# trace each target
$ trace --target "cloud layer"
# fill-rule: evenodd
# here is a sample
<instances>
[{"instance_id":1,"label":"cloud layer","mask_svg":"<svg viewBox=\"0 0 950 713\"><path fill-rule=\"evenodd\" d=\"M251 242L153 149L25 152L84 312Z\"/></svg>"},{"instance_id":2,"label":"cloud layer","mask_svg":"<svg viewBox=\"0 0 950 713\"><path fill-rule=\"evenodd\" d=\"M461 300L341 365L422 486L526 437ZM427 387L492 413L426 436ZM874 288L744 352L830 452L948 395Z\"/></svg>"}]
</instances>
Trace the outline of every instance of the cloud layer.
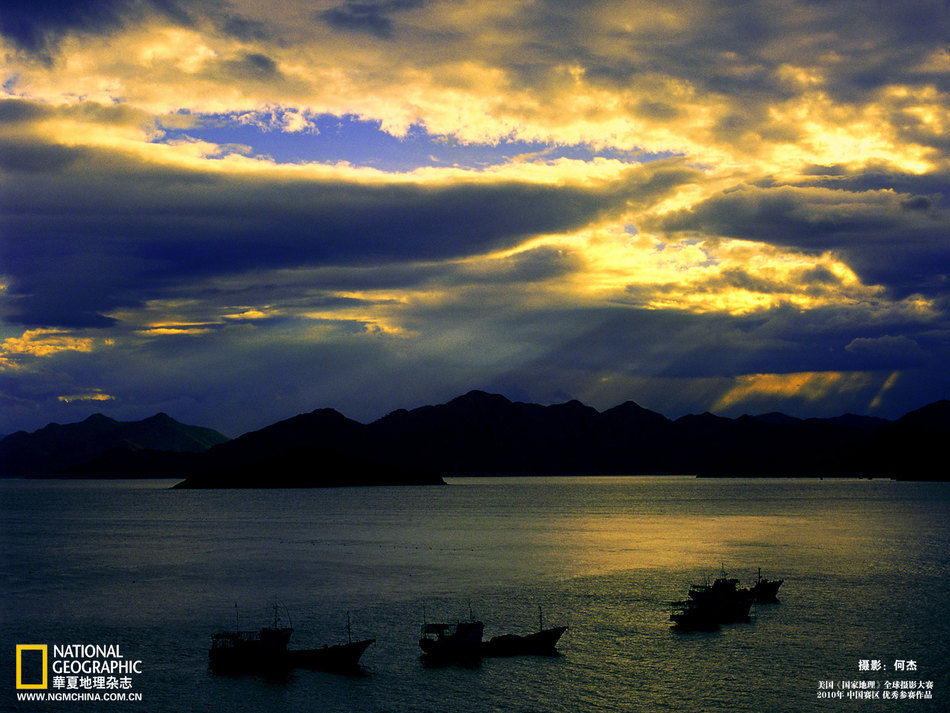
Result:
<instances>
[{"instance_id":1,"label":"cloud layer","mask_svg":"<svg viewBox=\"0 0 950 713\"><path fill-rule=\"evenodd\" d=\"M849 410L893 415L948 394L950 269L947 16L945 3L679 2L450 2L399 0L285 3L113 0L97 3L4 3L0 11L0 49L5 57L0 102L0 387L5 431L101 409L132 417L160 409L235 432L323 404L365 417L478 387L542 401L577 396L607 407L630 397L660 411L777 409L826 414ZM332 162L308 153L308 136L336 145ZM424 147L464 146L465 165L451 165L452 153ZM401 139L414 148L373 160Z\"/></svg>"}]
</instances>

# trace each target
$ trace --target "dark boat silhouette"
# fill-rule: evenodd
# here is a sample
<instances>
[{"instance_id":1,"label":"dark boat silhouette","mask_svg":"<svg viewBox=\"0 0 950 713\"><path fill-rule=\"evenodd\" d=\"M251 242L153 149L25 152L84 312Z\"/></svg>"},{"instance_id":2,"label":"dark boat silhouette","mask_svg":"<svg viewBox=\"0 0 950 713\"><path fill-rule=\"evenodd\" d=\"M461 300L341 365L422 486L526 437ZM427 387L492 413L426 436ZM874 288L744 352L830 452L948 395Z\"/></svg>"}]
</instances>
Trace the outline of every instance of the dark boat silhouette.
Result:
<instances>
[{"instance_id":1,"label":"dark boat silhouette","mask_svg":"<svg viewBox=\"0 0 950 713\"><path fill-rule=\"evenodd\" d=\"M689 600L696 602L700 609L707 610L722 624L750 621L750 611L753 599L749 589L738 587L739 580L723 576L716 579L713 584L691 585L688 594Z\"/></svg>"},{"instance_id":2,"label":"dark boat silhouette","mask_svg":"<svg viewBox=\"0 0 950 713\"><path fill-rule=\"evenodd\" d=\"M287 650L287 659L289 667L335 672L356 671L359 667L359 660L367 648L374 643L376 639L369 639L329 646L325 645L321 648L313 649Z\"/></svg>"},{"instance_id":3,"label":"dark boat silhouette","mask_svg":"<svg viewBox=\"0 0 950 713\"><path fill-rule=\"evenodd\" d=\"M726 577L724 572L711 584L694 584L690 586L687 599L683 601L671 602L673 609L670 616L675 628L682 631L714 631L724 624L750 621L750 612L754 599L750 590L738 586L740 580Z\"/></svg>"},{"instance_id":4,"label":"dark boat silhouette","mask_svg":"<svg viewBox=\"0 0 950 713\"><path fill-rule=\"evenodd\" d=\"M213 671L221 673L239 673L272 671L287 667L287 645L294 629L287 627L278 627L266 627L256 631L226 631L212 634L209 652L209 666Z\"/></svg>"},{"instance_id":5,"label":"dark boat silhouette","mask_svg":"<svg viewBox=\"0 0 950 713\"><path fill-rule=\"evenodd\" d=\"M212 634L209 652L209 666L213 672L230 674L247 673L263 673L283 671L295 668L303 668L333 672L352 672L358 670L360 657L376 639L351 641L349 614L347 614L347 643L312 649L291 650L287 648L293 629L289 627L280 627L276 607L274 625L255 631L226 631Z\"/></svg>"},{"instance_id":6,"label":"dark boat silhouette","mask_svg":"<svg viewBox=\"0 0 950 713\"><path fill-rule=\"evenodd\" d=\"M525 655L540 655L553 656L558 654L556 647L558 641L568 627L564 626L545 629L540 605L539 608L539 628L537 632L525 635L508 634L492 637L489 641L482 643L482 657L501 657Z\"/></svg>"},{"instance_id":7,"label":"dark boat silhouette","mask_svg":"<svg viewBox=\"0 0 950 713\"><path fill-rule=\"evenodd\" d=\"M674 622L673 628L682 631L717 631L721 627L714 608L700 604L695 599L671 602L672 611L669 619Z\"/></svg>"},{"instance_id":8,"label":"dark boat silhouette","mask_svg":"<svg viewBox=\"0 0 950 713\"><path fill-rule=\"evenodd\" d=\"M756 582L749 590L755 603L778 603L777 592L784 580L773 580L763 579L761 575L761 568L759 568Z\"/></svg>"},{"instance_id":9,"label":"dark boat silhouette","mask_svg":"<svg viewBox=\"0 0 950 713\"><path fill-rule=\"evenodd\" d=\"M443 623L427 623L423 625L422 636L418 641L423 653L423 659L430 663L468 663L480 661L482 654L482 640L484 625L481 621L457 622L454 632L449 633L450 625Z\"/></svg>"},{"instance_id":10,"label":"dark boat silhouette","mask_svg":"<svg viewBox=\"0 0 950 713\"><path fill-rule=\"evenodd\" d=\"M287 654L290 667L335 672L350 672L358 670L360 658L368 647L376 641L372 639L352 641L349 612L347 612L347 643L322 647L314 649L288 650Z\"/></svg>"},{"instance_id":11,"label":"dark boat silhouette","mask_svg":"<svg viewBox=\"0 0 950 713\"><path fill-rule=\"evenodd\" d=\"M500 657L524 655L557 655L556 644L567 627L556 627L526 635L507 634L493 637L482 645L482 657Z\"/></svg>"}]
</instances>

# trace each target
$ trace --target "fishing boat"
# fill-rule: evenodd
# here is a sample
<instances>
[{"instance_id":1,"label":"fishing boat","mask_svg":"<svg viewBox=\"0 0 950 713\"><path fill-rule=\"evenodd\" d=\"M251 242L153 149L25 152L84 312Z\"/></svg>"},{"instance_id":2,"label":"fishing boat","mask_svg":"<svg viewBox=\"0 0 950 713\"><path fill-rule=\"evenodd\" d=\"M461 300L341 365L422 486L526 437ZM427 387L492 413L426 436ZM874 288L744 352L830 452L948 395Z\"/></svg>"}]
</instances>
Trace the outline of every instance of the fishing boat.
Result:
<instances>
[{"instance_id":1,"label":"fishing boat","mask_svg":"<svg viewBox=\"0 0 950 713\"><path fill-rule=\"evenodd\" d=\"M290 667L335 672L343 672L354 671L359 668L359 661L366 649L375 642L375 639L369 639L353 641L351 631L349 612L347 612L347 642L336 645L325 645L320 648L312 649L288 650L287 654Z\"/></svg>"},{"instance_id":2,"label":"fishing boat","mask_svg":"<svg viewBox=\"0 0 950 713\"><path fill-rule=\"evenodd\" d=\"M225 631L212 634L209 652L209 666L213 671L226 673L258 672L278 669L286 667L287 647L293 629L288 627L278 627L275 622L275 626L262 628L258 631Z\"/></svg>"},{"instance_id":3,"label":"fishing boat","mask_svg":"<svg viewBox=\"0 0 950 713\"><path fill-rule=\"evenodd\" d=\"M696 602L697 607L704 609L703 614L710 614L721 624L725 624L749 621L753 598L749 589L739 587L739 579L726 578L724 570L721 576L711 584L691 585L688 594L689 600Z\"/></svg>"},{"instance_id":4,"label":"fishing boat","mask_svg":"<svg viewBox=\"0 0 950 713\"><path fill-rule=\"evenodd\" d=\"M209 666L213 672L230 674L245 673L267 673L299 668L336 672L345 672L358 669L358 662L365 651L376 639L353 641L350 632L349 612L347 615L347 643L312 649L287 649L294 628L281 626L276 605L273 627L264 627L257 631L240 630L212 633L209 654Z\"/></svg>"},{"instance_id":5,"label":"fishing boat","mask_svg":"<svg viewBox=\"0 0 950 713\"><path fill-rule=\"evenodd\" d=\"M482 657L503 657L525 655L540 655L553 656L558 654L556 647L558 641L568 627L562 626L545 629L541 607L539 605L539 627L537 632L525 635L508 634L492 637L489 641L482 643Z\"/></svg>"},{"instance_id":6,"label":"fishing boat","mask_svg":"<svg viewBox=\"0 0 950 713\"><path fill-rule=\"evenodd\" d=\"M778 603L777 592L784 580L773 580L763 579L761 575L761 568L759 568L756 582L749 590L755 603Z\"/></svg>"},{"instance_id":7,"label":"fishing boat","mask_svg":"<svg viewBox=\"0 0 950 713\"><path fill-rule=\"evenodd\" d=\"M479 660L482 656L482 640L484 625L481 621L457 622L454 632L449 632L451 625L443 623L427 623L423 625L422 636L419 640L419 645L423 652L423 657L429 662L439 663L470 662Z\"/></svg>"},{"instance_id":8,"label":"fishing boat","mask_svg":"<svg viewBox=\"0 0 950 713\"><path fill-rule=\"evenodd\" d=\"M754 599L749 589L739 587L739 580L726 577L724 569L719 577L713 583L695 584L690 586L686 600L671 602L672 610L669 619L674 622L674 628L681 631L714 631L724 624L750 621L750 612Z\"/></svg>"},{"instance_id":9,"label":"fishing boat","mask_svg":"<svg viewBox=\"0 0 950 713\"><path fill-rule=\"evenodd\" d=\"M313 649L287 650L287 663L290 668L302 668L333 672L352 671L359 668L359 660L367 648L374 643L375 639L364 640L329 646L325 645L321 648Z\"/></svg>"}]
</instances>

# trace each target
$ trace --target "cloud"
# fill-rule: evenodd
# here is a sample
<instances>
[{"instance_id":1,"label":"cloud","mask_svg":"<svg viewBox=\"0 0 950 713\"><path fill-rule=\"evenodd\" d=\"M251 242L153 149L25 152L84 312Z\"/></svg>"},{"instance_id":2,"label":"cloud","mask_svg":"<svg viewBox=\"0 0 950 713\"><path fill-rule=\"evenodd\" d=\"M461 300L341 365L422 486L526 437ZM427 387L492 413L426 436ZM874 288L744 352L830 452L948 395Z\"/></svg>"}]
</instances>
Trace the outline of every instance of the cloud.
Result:
<instances>
[{"instance_id":1,"label":"cloud","mask_svg":"<svg viewBox=\"0 0 950 713\"><path fill-rule=\"evenodd\" d=\"M484 174L451 169L401 177L328 167L280 167L260 160L190 158L191 146L156 146L145 156L113 147L72 147L28 135L29 144L16 134L0 138L0 151L11 178L0 215L13 321L29 324L88 326L109 324L104 312L140 301L148 291L182 279L255 269L453 259L513 247L535 235L568 231L662 197L698 174L674 160L633 167L615 162L604 178L570 174L571 162L537 171Z\"/></svg>"},{"instance_id":2,"label":"cloud","mask_svg":"<svg viewBox=\"0 0 950 713\"><path fill-rule=\"evenodd\" d=\"M0 369L10 368L15 369L20 367L25 358L46 357L65 351L91 352L95 341L91 338L72 335L64 331L51 329L26 330L20 337L11 337L4 339L0 346Z\"/></svg>"},{"instance_id":3,"label":"cloud","mask_svg":"<svg viewBox=\"0 0 950 713\"><path fill-rule=\"evenodd\" d=\"M845 346L845 350L862 358L864 368L880 369L893 368L906 368L920 365L928 360L928 355L921 347L915 339L905 335L885 335L877 337L856 337Z\"/></svg>"},{"instance_id":4,"label":"cloud","mask_svg":"<svg viewBox=\"0 0 950 713\"><path fill-rule=\"evenodd\" d=\"M944 294L950 285L950 215L931 201L921 202L918 197L903 195L892 190L853 191L841 189L788 186L766 187L740 186L658 219L655 228L673 233L686 233L751 240L812 251L833 251L843 256L865 282L886 284L899 296L915 293Z\"/></svg>"},{"instance_id":5,"label":"cloud","mask_svg":"<svg viewBox=\"0 0 950 713\"><path fill-rule=\"evenodd\" d=\"M62 395L57 397L59 401L67 404L75 402L86 401L98 402L105 401L110 401L114 400L114 397L108 394L103 393L100 391L93 391L86 393Z\"/></svg>"},{"instance_id":6,"label":"cloud","mask_svg":"<svg viewBox=\"0 0 950 713\"><path fill-rule=\"evenodd\" d=\"M64 351L48 356L48 368L17 373L16 383L0 379L0 391L23 399L4 410L5 423L43 423L54 416L69 421L86 412L60 413L50 405L61 394L87 393L94 387L117 398L103 404L114 417L140 418L160 410L235 434L320 406L332 406L353 417L371 420L395 408L442 401L472 388L499 389L534 400L561 400L565 393L606 409L628 398L671 415L709 410L750 374L839 372L853 375L852 388L827 388L824 401L799 399L788 389L759 390L730 410L785 410L802 415L866 412L888 374L845 347L858 338L869 338L870 324L879 321L876 336L908 327L908 319L897 314L875 316L852 308L809 311L788 309L743 316L583 304L558 287L561 277L531 282L480 281L489 270L440 265L418 267L421 273L408 280L413 264L388 267L402 275L397 289L384 290L353 266L349 288L365 287L347 299L320 288L339 284L333 269L320 268L216 277L177 289L179 298L116 315L119 324L100 332L114 339L114 345L85 352ZM920 404L922 395L949 383L932 364L903 361L900 385L884 394L881 411L895 416ZM935 365L950 354L950 331L924 320L915 327ZM261 297L277 301L282 309L226 320L236 299ZM200 329L209 310L222 318L202 334L144 333L141 327Z\"/></svg>"},{"instance_id":7,"label":"cloud","mask_svg":"<svg viewBox=\"0 0 950 713\"><path fill-rule=\"evenodd\" d=\"M186 24L192 22L188 12L176 0L97 0L91 3L80 0L33 0L27 4L11 0L0 3L0 33L25 50L48 58L65 35L77 33L101 34L114 32L132 21L140 20L147 14L155 13L170 21Z\"/></svg>"},{"instance_id":8,"label":"cloud","mask_svg":"<svg viewBox=\"0 0 950 713\"><path fill-rule=\"evenodd\" d=\"M99 3L47 1L41 0L30 5L14 2L4 2L0 16L0 32L24 49L34 52L47 50L66 33L91 30L98 32L116 29L123 24L123 16L131 10L132 3L122 0L109 0Z\"/></svg>"},{"instance_id":9,"label":"cloud","mask_svg":"<svg viewBox=\"0 0 950 713\"><path fill-rule=\"evenodd\" d=\"M777 395L802 401L817 401L826 400L830 394L864 391L876 381L881 384L886 380L865 372L807 372L809 373L759 374L744 375L736 379L735 385L719 398L713 406L714 410L720 411L727 410L738 405L747 405L751 403L767 401Z\"/></svg>"},{"instance_id":10,"label":"cloud","mask_svg":"<svg viewBox=\"0 0 950 713\"><path fill-rule=\"evenodd\" d=\"M423 6L427 0L346 0L341 4L317 13L318 17L332 27L339 30L367 33L380 38L389 38L393 35L394 23L390 15Z\"/></svg>"},{"instance_id":11,"label":"cloud","mask_svg":"<svg viewBox=\"0 0 950 713\"><path fill-rule=\"evenodd\" d=\"M779 166L798 155L815 163L850 162L872 159L925 166L944 135L939 118L945 75L945 7L936 0L913 3L913 8L846 2L832 4L759 2L730 5L699 3L480 3L476 6L412 0L346 1L315 12L305 4L285 3L265 11L255 3L96 3L111 20L86 17L94 12L72 5L56 35L68 41L72 65L56 55L56 76L23 60L14 66L18 91L52 100L78 95L105 100L110 97L164 114L184 107L193 112L247 112L267 105L381 120L384 129L402 135L412 124L468 142L511 138L696 153L707 159L744 156ZM23 12L32 27L57 24L40 13ZM354 41L354 32L371 40ZM109 37L96 37L97 26Z\"/></svg>"},{"instance_id":12,"label":"cloud","mask_svg":"<svg viewBox=\"0 0 950 713\"><path fill-rule=\"evenodd\" d=\"M3 409L11 422L81 414L96 401L59 402L60 395L115 394L103 407L137 418L154 409L236 430L249 425L250 412L262 422L325 404L364 416L491 385L543 399L571 393L606 406L643 395L658 410L755 407L896 412L949 388L948 110L945 3L681 2L445 2L346 0L300 3L108 0L100 3L15 4L0 10L0 44L5 56L0 103L0 312L8 326L3 337L51 353L5 352L20 368L0 374ZM335 163L307 162L307 141L333 117L371 127L395 143L419 136L464 148L468 170L403 151L387 172L358 167L384 143L365 145L367 133L339 134ZM55 339L91 340L90 349L56 348ZM270 150L282 140L297 140L297 153Z\"/></svg>"}]
</instances>

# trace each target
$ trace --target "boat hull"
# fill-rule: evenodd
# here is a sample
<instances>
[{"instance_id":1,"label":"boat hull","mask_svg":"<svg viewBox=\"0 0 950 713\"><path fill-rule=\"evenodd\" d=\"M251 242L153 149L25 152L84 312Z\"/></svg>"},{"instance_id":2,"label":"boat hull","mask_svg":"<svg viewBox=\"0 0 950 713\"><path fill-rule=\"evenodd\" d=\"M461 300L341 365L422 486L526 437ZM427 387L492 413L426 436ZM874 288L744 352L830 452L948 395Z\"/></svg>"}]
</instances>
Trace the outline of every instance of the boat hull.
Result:
<instances>
[{"instance_id":1,"label":"boat hull","mask_svg":"<svg viewBox=\"0 0 950 713\"><path fill-rule=\"evenodd\" d=\"M751 587L750 591L756 603L778 603L777 592L784 580L761 580Z\"/></svg>"},{"instance_id":2,"label":"boat hull","mask_svg":"<svg viewBox=\"0 0 950 713\"><path fill-rule=\"evenodd\" d=\"M375 642L375 638L314 649L288 650L286 654L288 667L337 672L357 670L359 666L359 661L366 649Z\"/></svg>"},{"instance_id":3,"label":"boat hull","mask_svg":"<svg viewBox=\"0 0 950 713\"><path fill-rule=\"evenodd\" d=\"M471 662L480 660L482 656L481 641L470 642L446 641L436 641L431 639L423 638L418 641L424 657L427 662L440 663L465 662Z\"/></svg>"},{"instance_id":4,"label":"boat hull","mask_svg":"<svg viewBox=\"0 0 950 713\"><path fill-rule=\"evenodd\" d=\"M263 629L259 632L222 632L212 636L212 647L209 651L209 667L214 673L231 674L270 674L290 671L295 668L342 672L358 670L360 657L376 639L371 639L312 649L286 649L293 629L281 629Z\"/></svg>"},{"instance_id":5,"label":"boat hull","mask_svg":"<svg viewBox=\"0 0 950 713\"><path fill-rule=\"evenodd\" d=\"M711 610L686 603L675 603L674 606L681 605L670 615L670 619L673 623L673 628L678 631L686 632L703 631L707 632L718 631L721 623L715 613Z\"/></svg>"},{"instance_id":6,"label":"boat hull","mask_svg":"<svg viewBox=\"0 0 950 713\"><path fill-rule=\"evenodd\" d=\"M221 632L212 636L212 647L209 651L209 666L213 671L225 673L264 672L278 670L285 666L284 658L286 653L286 647L293 630L289 628L266 628L256 632L245 631Z\"/></svg>"},{"instance_id":7,"label":"boat hull","mask_svg":"<svg viewBox=\"0 0 950 713\"><path fill-rule=\"evenodd\" d=\"M467 663L478 662L481 658L483 623L479 622L462 622L457 625L454 634L446 634L447 626L443 624L427 626L427 631L438 631L438 635L434 639L424 635L419 641L419 645L423 652L423 657L426 662L438 664L447 663Z\"/></svg>"},{"instance_id":8,"label":"boat hull","mask_svg":"<svg viewBox=\"0 0 950 713\"><path fill-rule=\"evenodd\" d=\"M482 645L481 653L483 657L502 657L526 655L539 655L552 656L557 655L556 645L562 634L566 631L567 627L556 627L524 636L516 635L504 635L493 637Z\"/></svg>"}]
</instances>

